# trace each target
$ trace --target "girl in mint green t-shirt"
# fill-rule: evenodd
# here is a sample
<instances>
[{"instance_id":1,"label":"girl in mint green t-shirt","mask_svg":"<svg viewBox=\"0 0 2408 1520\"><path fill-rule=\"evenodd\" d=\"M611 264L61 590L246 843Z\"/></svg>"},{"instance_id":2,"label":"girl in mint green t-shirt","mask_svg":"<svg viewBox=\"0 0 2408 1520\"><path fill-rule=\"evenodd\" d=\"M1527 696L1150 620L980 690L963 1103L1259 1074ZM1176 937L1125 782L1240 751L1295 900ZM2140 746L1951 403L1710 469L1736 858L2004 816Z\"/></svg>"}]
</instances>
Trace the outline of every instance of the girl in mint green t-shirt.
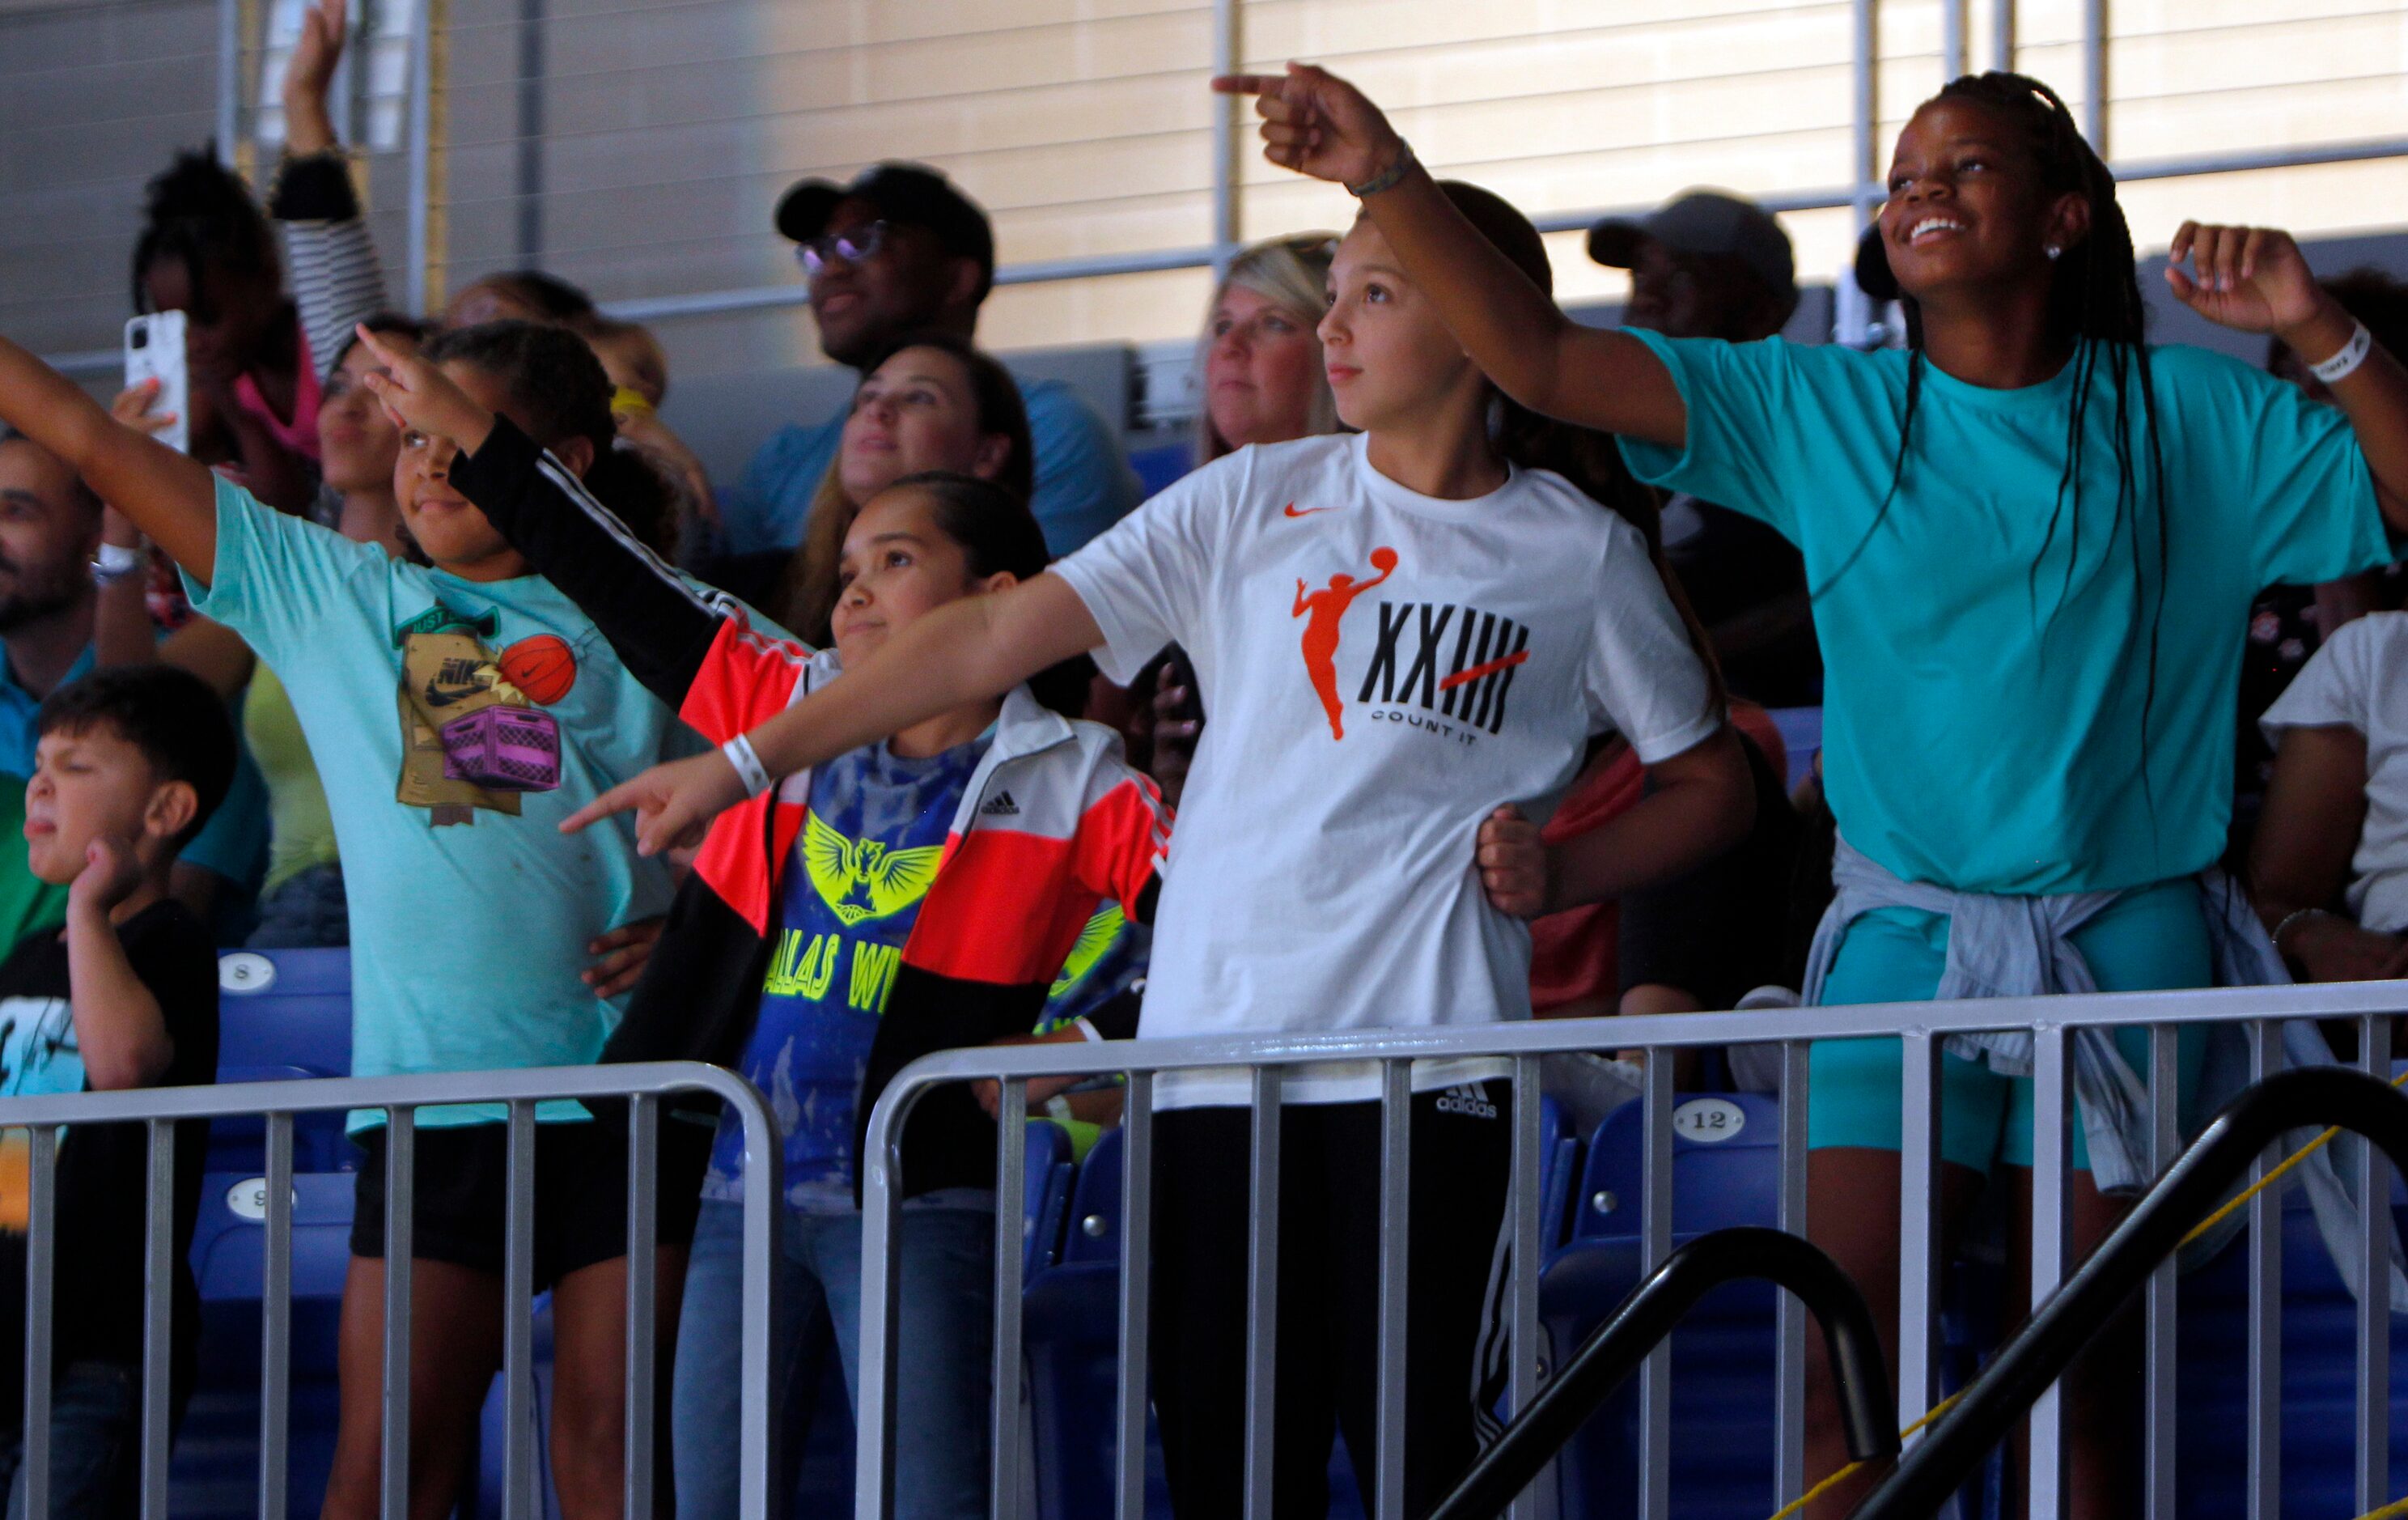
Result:
<instances>
[{"instance_id":1,"label":"girl in mint green t-shirt","mask_svg":"<svg viewBox=\"0 0 2408 1520\"><path fill-rule=\"evenodd\" d=\"M1826 779L1853 901L1885 905L1827 927L1824 1001L1919 1000L1967 984L1974 938L2034 937L2045 968L2068 940L2084 973L2108 990L2206 984L2214 959L2271 961L2236 896L2210 897L2197 880L2220 854L2229 809L2233 691L2250 598L2265 585L2341 577L2388 559L2386 529L2408 532L2408 374L2316 286L2293 239L2277 230L2184 224L2173 238L2172 294L2221 326L2277 336L2327 377L2335 405L2322 408L2258 370L2199 350L2148 347L2130 237L2109 174L2054 93L2019 75L1964 78L1921 107L1899 136L1874 248L1907 305L1908 351L1678 340L1576 326L1454 213L1376 106L1324 71L1292 65L1286 76L1216 82L1258 96L1271 161L1354 188L1412 280L1433 294L1455 337L1504 392L1541 413L1615 433L1641 478L1759 517L1797 542L1808 566L1827 667ZM1899 1057L1896 1041L1828 1042L1813 1051L1810 1222L1890 1326L1899 1279ZM2029 1081L1944 1056L1942 1192L1951 1215L1997 1162L2029 1167ZM2073 1513L2129 1513L2119 1459L2109 1377L2074 1380ZM2076 1252L2100 1240L2120 1207L2082 1174L2072 1188ZM1827 1391L1810 1414L1809 1467L1819 1473L1846 1458ZM1831 1495L1831 1515L1861 1498L1861 1484ZM2076 1125L2075 1164L2092 1159Z\"/></svg>"}]
</instances>

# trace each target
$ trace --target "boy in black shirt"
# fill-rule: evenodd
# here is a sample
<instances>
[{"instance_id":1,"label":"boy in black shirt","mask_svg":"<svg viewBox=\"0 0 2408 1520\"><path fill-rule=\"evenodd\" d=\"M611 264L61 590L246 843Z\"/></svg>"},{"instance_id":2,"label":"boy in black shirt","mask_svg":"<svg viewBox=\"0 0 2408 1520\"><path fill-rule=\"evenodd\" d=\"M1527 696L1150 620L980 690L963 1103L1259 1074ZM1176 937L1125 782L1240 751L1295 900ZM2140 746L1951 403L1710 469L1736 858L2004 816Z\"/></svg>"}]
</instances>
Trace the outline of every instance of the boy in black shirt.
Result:
<instances>
[{"instance_id":1,"label":"boy in black shirt","mask_svg":"<svg viewBox=\"0 0 2408 1520\"><path fill-rule=\"evenodd\" d=\"M213 1080L219 1039L215 948L203 923L166 893L170 866L224 796L235 766L235 737L223 704L195 677L156 665L102 671L56 691L39 710L36 772L27 786L24 830L31 867L45 882L70 886L66 928L30 933L0 963L0 1097L203 1083ZM113 1518L136 1513L147 1139L139 1123L70 1128L57 1153L55 1269L50 1320L55 1351L50 1446L52 1514ZM26 1131L0 1130L0 1478L9 1488L8 1513L22 1513L22 1301L28 1222ZM176 1145L174 1361L177 1395L189 1386L199 1303L185 1259L196 1217L207 1124L179 1124Z\"/></svg>"}]
</instances>

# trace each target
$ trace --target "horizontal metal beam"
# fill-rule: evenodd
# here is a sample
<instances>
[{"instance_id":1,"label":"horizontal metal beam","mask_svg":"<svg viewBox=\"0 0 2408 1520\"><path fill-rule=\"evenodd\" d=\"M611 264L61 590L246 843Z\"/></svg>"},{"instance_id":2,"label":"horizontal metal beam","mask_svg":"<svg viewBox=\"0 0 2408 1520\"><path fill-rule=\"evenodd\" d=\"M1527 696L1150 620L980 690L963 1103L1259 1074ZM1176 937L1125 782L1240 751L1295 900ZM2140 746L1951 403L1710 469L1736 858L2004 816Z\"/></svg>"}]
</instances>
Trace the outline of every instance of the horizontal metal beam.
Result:
<instances>
[{"instance_id":1,"label":"horizontal metal beam","mask_svg":"<svg viewBox=\"0 0 2408 1520\"><path fill-rule=\"evenodd\" d=\"M2114 165L2116 179L2127 182L2370 161L2408 155L2408 136L2282 149L2238 151L2140 161ZM996 285L1019 285L1211 266L1228 250L1208 246L1036 262L1000 267L994 276ZM799 283L604 303L608 314L628 321L660 321L796 307L808 303L807 286ZM1757 203L1774 213L1846 208L1861 194L1878 202L1886 193L1879 184L1867 184L1853 192L1841 186L1756 195ZM1656 208L1651 205L1551 213L1533 220L1541 233L1576 232L1610 216L1642 216ZM95 350L48 356L46 362L63 373L80 378L113 373L122 361L117 350Z\"/></svg>"},{"instance_id":2,"label":"horizontal metal beam","mask_svg":"<svg viewBox=\"0 0 2408 1520\"><path fill-rule=\"evenodd\" d=\"M1307 1031L1261 1036L961 1048L923 1056L892 1079L887 1095L915 1094L945 1083L982 1079L1259 1067L1341 1060L1421 1059L1531 1055L1656 1046L1678 1047L2025 1029L2102 1027L2358 1017L2408 1011L2408 982L2372 982L1823 1007L1585 1019L1555 1019L1477 1025L1343 1031ZM0 1104L0 1124L16 1124L15 1110ZM896 1097L898 1110L917 1099Z\"/></svg>"},{"instance_id":3,"label":"horizontal metal beam","mask_svg":"<svg viewBox=\"0 0 2408 1520\"><path fill-rule=\"evenodd\" d=\"M772 1132L766 1100L748 1080L726 1068L697 1062L679 1061L223 1084L0 1097L0 1126L68 1125L142 1119L199 1119L279 1112L293 1113L347 1110L437 1107L454 1104L657 1096L707 1091L736 1106L742 1117L762 1119L758 1133Z\"/></svg>"}]
</instances>

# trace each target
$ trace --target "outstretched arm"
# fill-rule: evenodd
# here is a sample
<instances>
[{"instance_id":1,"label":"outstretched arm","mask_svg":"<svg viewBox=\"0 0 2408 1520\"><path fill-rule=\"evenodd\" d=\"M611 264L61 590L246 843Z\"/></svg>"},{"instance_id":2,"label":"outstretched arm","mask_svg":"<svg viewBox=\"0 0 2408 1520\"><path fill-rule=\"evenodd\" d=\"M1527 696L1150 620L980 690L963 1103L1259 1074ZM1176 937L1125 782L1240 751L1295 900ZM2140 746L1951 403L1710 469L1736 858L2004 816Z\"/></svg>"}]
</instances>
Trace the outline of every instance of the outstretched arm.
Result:
<instances>
[{"instance_id":1,"label":"outstretched arm","mask_svg":"<svg viewBox=\"0 0 2408 1520\"><path fill-rule=\"evenodd\" d=\"M939 608L900 629L859 666L775 716L745 736L768 777L781 777L819 764L964 704L998 695L1041 670L1104 641L1095 618L1068 582L1047 572L997 593L968 596ZM639 852L646 854L696 840L714 816L746 796L745 783L725 753L713 753L663 766L611 789L562 824L571 833L615 812L637 810Z\"/></svg>"},{"instance_id":2,"label":"outstretched arm","mask_svg":"<svg viewBox=\"0 0 2408 1520\"><path fill-rule=\"evenodd\" d=\"M1674 448L1685 441L1685 408L1665 366L1641 343L1622 333L1578 326L1461 215L1418 162L1409 162L1405 145L1377 107L1351 84L1315 66L1289 64L1287 74L1216 78L1215 91L1256 96L1268 160L1285 168L1350 186L1383 180L1401 164L1402 178L1361 199L1365 212L1390 243L1410 280L1431 299L1451 330L1484 373L1517 402L1546 416Z\"/></svg>"},{"instance_id":3,"label":"outstretched arm","mask_svg":"<svg viewBox=\"0 0 2408 1520\"><path fill-rule=\"evenodd\" d=\"M194 578L206 583L213 578L216 537L215 480L208 467L119 423L79 387L7 338L0 337L0 418L73 466L98 496L121 510Z\"/></svg>"},{"instance_id":4,"label":"outstretched arm","mask_svg":"<svg viewBox=\"0 0 2408 1520\"><path fill-rule=\"evenodd\" d=\"M2357 321L2317 282L2291 235L2276 229L2201 224L2186 221L2172 242L2166 280L2176 296L2206 319L2235 330L2273 335L2311 366L2339 356L2355 337ZM2349 419L2373 480L2378 506L2392 533L2408 537L2408 370L2378 342L2349 375L2328 383L2334 401Z\"/></svg>"}]
</instances>

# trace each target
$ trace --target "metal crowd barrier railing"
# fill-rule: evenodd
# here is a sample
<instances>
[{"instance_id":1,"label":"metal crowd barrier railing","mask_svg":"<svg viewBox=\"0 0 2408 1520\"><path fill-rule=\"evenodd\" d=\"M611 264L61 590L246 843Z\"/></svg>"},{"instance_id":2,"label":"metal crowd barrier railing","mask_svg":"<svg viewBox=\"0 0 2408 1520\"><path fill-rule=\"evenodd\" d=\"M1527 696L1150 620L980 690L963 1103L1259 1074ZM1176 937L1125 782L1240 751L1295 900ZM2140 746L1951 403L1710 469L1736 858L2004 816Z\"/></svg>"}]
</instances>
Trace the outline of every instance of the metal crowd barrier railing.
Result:
<instances>
[{"instance_id":1,"label":"metal crowd barrier railing","mask_svg":"<svg viewBox=\"0 0 2408 1520\"><path fill-rule=\"evenodd\" d=\"M2388 1076L2391 1016L2408 1011L2408 983L2375 982L1534 1022L1474 1027L953 1050L924 1058L895 1078L873 1111L867 1134L856 1517L887 1520L894 1501L899 1140L912 1106L934 1087L980 1079L999 1079L998 1197L1023 1197L1027 1079L1059 1075L1125 1076L1114 1496L1119 1520L1142 1520L1144 1513L1154 1078L1169 1070L1243 1068L1253 1072L1246 1470L1247 1520L1269 1517L1282 1071L1313 1063L1378 1061L1383 1073L1379 1298L1383 1359L1372 1468L1377 1520L1403 1520L1403 1420L1410 1065L1415 1059L1512 1058L1511 1407L1517 1413L1535 1397L1544 1348L1539 1326L1541 1058L1555 1054L1644 1050L1641 1271L1653 1270L1671 1250L1673 1050L1772 1042L1784 1047L1778 1225L1796 1234L1805 1230L1807 1052L1813 1040L1887 1036L1904 1040L1899 1415L1912 1423L1930 1410L1937 1393L1942 1254L1938 1226L1940 1055L1950 1034L2021 1029L2034 1034L2036 1088L2032 1302L2045 1300L2069 1270L2070 1035L2083 1027L2148 1027L2155 1169L2177 1156L2177 1026L2243 1025L2258 1078L2276 1066L2284 1020L2352 1020L2364 1069ZM2249 1203L2247 1516L2278 1520L2280 1512L2281 1195L2268 1188ZM2366 1230L2357 1323L2357 1484L2363 1510L2388 1498L2388 1231ZM993 1512L1001 1520L1021 1509L1021 1211L997 1210ZM2146 1520L2175 1520L2175 1267L2167 1262L2146 1285ZM1779 1301L1776 1484L1784 1503L1805 1490L1804 1420L1806 1313L1787 1296ZM1669 1514L1670 1357L1659 1348L1640 1377L1639 1520ZM2031 1412L2029 1515L2053 1520L2066 1513L2066 1410L2054 1387ZM2370 1222L2387 1217L2390 1171L2371 1146L2359 1169L2356 1206ZM1514 1520L1539 1520L1543 1478L1514 1501Z\"/></svg>"},{"instance_id":2,"label":"metal crowd barrier railing","mask_svg":"<svg viewBox=\"0 0 2408 1520\"><path fill-rule=\"evenodd\" d=\"M143 1122L149 1137L139 1484L142 1520L166 1520L169 1453L173 1219L178 1121L264 1115L265 1138L259 1515L283 1520L289 1450L294 1118L296 1113L382 1109L388 1121L380 1512L388 1516L408 1515L411 1240L415 1117L420 1109L466 1103L507 1103L509 1133L504 1363L507 1423L505 1515L513 1520L538 1515L532 1404L536 1104L556 1099L625 1100L630 1148L625 1514L644 1518L653 1513L654 1259L657 1177L651 1162L664 1097L709 1092L742 1124L744 1153L740 1489L745 1516L767 1516L774 1436L767 1358L782 1152L777 1126L761 1094L741 1077L720 1068L681 1062L156 1089L0 1099L0 1128L28 1130L30 1144L23 1479L27 1514L50 1513L50 1322L55 1250L57 1126Z\"/></svg>"}]
</instances>

